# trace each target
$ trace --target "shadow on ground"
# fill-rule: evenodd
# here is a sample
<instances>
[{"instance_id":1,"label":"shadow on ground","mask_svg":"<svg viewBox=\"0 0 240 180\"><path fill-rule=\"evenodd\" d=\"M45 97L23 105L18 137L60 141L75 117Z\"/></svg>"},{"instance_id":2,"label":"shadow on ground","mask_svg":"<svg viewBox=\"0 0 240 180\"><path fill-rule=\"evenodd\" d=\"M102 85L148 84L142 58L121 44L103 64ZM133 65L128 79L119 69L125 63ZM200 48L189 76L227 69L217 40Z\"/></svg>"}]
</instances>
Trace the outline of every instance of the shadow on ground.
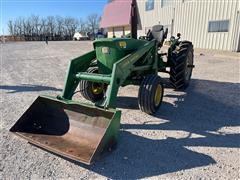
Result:
<instances>
[{"instance_id":1,"label":"shadow on ground","mask_svg":"<svg viewBox=\"0 0 240 180\"><path fill-rule=\"evenodd\" d=\"M194 79L184 95L180 96L165 93L165 97L173 98L175 102L174 105L164 102L159 110L154 116L159 118L159 122L155 122L155 124L151 124L147 122L143 124L122 124L120 134L118 146L116 150L91 166L87 166L74 162L75 163L101 175L113 179L134 179L145 178L188 169L205 166L216 163L216 161L209 155L191 150L189 147L213 147L240 148L240 138L239 134L233 133L223 133L219 130L224 127L229 126L233 127L240 126L240 109L239 84L235 83L221 82ZM183 138L181 137L177 139L168 137L165 139L157 139L158 137L153 135L154 139L147 138L130 132L128 130L164 131L164 130L175 131L183 131L188 134ZM119 97L118 104L122 108L138 109L137 97ZM193 137L194 134L199 136ZM167 121L163 122L162 119Z\"/></svg>"},{"instance_id":2,"label":"shadow on ground","mask_svg":"<svg viewBox=\"0 0 240 180\"><path fill-rule=\"evenodd\" d=\"M138 105L138 101L137 97L122 96L118 96L117 99L117 106L118 108L127 109L139 109Z\"/></svg>"},{"instance_id":3,"label":"shadow on ground","mask_svg":"<svg viewBox=\"0 0 240 180\"><path fill-rule=\"evenodd\" d=\"M176 99L175 106L165 102L154 116L168 121L166 123L152 124L122 124L118 147L114 152L94 165L87 168L109 178L118 179L131 179L144 178L197 167L205 166L216 163L214 159L208 155L201 153L192 151L185 147L190 146L227 147L236 148L240 148L240 138L239 134L223 133L217 132L220 128L228 126L240 126L239 84L235 83L220 82L204 80L195 80L191 81L191 86L186 90L186 94L182 96L174 96L168 93L164 95ZM127 131L131 129L152 130L156 131L167 130L185 131L188 132L188 137L177 139L173 138L161 139L150 139L133 134ZM125 102L127 108L137 108L137 98L118 98L118 103L123 107ZM190 138L192 134L196 134L201 135L194 138Z\"/></svg>"},{"instance_id":4,"label":"shadow on ground","mask_svg":"<svg viewBox=\"0 0 240 180\"><path fill-rule=\"evenodd\" d=\"M54 87L53 87L38 85L26 84L23 84L19 85L0 85L0 89L7 90L9 91L6 93L11 93L28 92L32 92L36 91L34 92L41 91L60 91L62 90Z\"/></svg>"}]
</instances>

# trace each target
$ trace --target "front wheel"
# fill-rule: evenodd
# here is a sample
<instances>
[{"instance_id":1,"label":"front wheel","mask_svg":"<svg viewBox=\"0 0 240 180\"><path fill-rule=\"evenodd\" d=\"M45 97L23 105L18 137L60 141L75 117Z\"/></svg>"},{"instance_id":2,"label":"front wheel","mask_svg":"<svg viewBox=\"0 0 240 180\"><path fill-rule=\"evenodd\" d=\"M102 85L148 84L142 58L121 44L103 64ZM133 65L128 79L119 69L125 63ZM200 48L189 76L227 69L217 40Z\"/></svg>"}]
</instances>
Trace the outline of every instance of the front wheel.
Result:
<instances>
[{"instance_id":1,"label":"front wheel","mask_svg":"<svg viewBox=\"0 0 240 180\"><path fill-rule=\"evenodd\" d=\"M104 96L105 91L106 93L107 86L106 84L91 82L92 81L81 80L79 84L79 89L81 93L81 94L84 98L93 102L95 102L102 99ZM98 68L96 67L92 67L87 70L88 73L98 73Z\"/></svg>"},{"instance_id":2,"label":"front wheel","mask_svg":"<svg viewBox=\"0 0 240 180\"><path fill-rule=\"evenodd\" d=\"M147 75L143 80L139 88L138 98L138 102L140 110L148 114L154 114L159 108L162 102L164 90L163 85L161 82L161 78L157 75L153 75L153 74L151 75Z\"/></svg>"}]
</instances>

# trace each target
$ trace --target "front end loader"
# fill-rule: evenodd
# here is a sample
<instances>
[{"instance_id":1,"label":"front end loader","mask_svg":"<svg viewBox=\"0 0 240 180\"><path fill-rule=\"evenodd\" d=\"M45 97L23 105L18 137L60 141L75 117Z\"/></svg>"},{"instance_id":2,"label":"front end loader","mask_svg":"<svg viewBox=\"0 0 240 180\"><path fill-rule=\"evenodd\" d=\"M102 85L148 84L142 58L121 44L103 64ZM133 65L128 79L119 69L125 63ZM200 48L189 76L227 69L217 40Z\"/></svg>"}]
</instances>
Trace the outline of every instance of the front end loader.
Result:
<instances>
[{"instance_id":1,"label":"front end loader","mask_svg":"<svg viewBox=\"0 0 240 180\"><path fill-rule=\"evenodd\" d=\"M91 164L100 157L101 153L110 150L116 145L117 141L120 123L121 111L117 109L116 104L118 91L121 86L132 85L139 85L138 102L140 110L148 114L154 114L160 106L163 98L164 89L164 85L158 72L166 72L170 74L170 81L175 89L185 89L189 84L191 77L193 65L193 46L191 42L187 41L180 41L180 33L177 38L172 37L170 40L170 46L167 53L158 53L167 35L167 29L160 25L156 25L148 35L139 39L129 38L113 38L96 40L93 44L94 50L74 59L70 62L62 94L56 97L42 96L38 97L28 110L23 114L10 131L36 145L62 156L87 164ZM81 95L86 99L92 102L88 104L71 100L76 91L80 91ZM162 56L166 56L167 61L163 60Z\"/></svg>"}]
</instances>

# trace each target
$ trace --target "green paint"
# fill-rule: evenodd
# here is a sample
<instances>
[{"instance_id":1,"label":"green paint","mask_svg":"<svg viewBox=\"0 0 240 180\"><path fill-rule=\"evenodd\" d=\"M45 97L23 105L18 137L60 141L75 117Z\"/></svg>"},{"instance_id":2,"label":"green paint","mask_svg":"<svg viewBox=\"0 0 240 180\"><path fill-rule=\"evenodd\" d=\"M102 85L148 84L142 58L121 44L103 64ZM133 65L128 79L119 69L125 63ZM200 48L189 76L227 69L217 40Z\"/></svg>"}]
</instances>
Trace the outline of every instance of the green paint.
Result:
<instances>
[{"instance_id":1,"label":"green paint","mask_svg":"<svg viewBox=\"0 0 240 180\"><path fill-rule=\"evenodd\" d=\"M78 85L80 80L86 80L98 83L104 83L108 84L106 95L101 101L96 102L94 107L103 109L116 111L115 117L111 122L108 128L101 144L105 146L108 145L104 142L109 142L109 139L116 140L119 128L121 112L116 110L116 100L119 88L121 86L132 84L140 85L142 79L138 80L134 77L140 76L144 77L145 75L152 74L156 74L160 71L163 71L170 62L165 63L160 55L157 53L158 49L157 42L154 40L150 41L127 38L114 38L112 39L102 39L94 41L94 50L84 55L72 60L69 65L64 88L62 95L56 98L67 103L72 103L71 99ZM97 66L99 70L98 74L94 73L87 73L86 70L93 66ZM175 49L177 42L173 41L171 47L169 48L168 55ZM91 63L97 58L97 63Z\"/></svg>"}]
</instances>

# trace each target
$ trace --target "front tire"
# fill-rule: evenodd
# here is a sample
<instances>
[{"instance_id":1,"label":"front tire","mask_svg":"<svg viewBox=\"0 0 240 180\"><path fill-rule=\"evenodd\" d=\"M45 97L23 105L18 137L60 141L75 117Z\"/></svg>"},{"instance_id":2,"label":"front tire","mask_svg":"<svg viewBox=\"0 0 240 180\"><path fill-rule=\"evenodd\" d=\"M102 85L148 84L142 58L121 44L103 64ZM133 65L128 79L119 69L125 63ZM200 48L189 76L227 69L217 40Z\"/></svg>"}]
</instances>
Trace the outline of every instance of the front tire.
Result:
<instances>
[{"instance_id":1,"label":"front tire","mask_svg":"<svg viewBox=\"0 0 240 180\"><path fill-rule=\"evenodd\" d=\"M90 101L95 102L102 99L106 90L106 86L105 84L90 82L92 81L81 80L79 83L79 90L82 96L86 99ZM87 70L88 73L98 73L98 68L96 67L92 67Z\"/></svg>"},{"instance_id":2,"label":"front tire","mask_svg":"<svg viewBox=\"0 0 240 180\"><path fill-rule=\"evenodd\" d=\"M143 80L139 88L138 98L138 102L140 110L148 114L154 114L159 108L162 102L163 95L164 91L163 85L161 82L161 78L157 75L147 75Z\"/></svg>"}]
</instances>

